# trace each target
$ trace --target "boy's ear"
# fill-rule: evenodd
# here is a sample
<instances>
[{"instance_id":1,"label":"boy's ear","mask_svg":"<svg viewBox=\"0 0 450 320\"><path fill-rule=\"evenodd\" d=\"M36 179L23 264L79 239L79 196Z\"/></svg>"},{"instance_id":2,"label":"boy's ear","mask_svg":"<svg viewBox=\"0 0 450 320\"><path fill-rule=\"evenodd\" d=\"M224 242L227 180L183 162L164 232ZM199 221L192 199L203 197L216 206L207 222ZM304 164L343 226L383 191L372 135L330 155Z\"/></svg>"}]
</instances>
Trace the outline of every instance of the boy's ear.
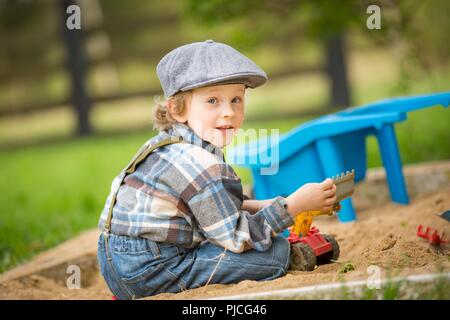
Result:
<instances>
[{"instance_id":1,"label":"boy's ear","mask_svg":"<svg viewBox=\"0 0 450 320\"><path fill-rule=\"evenodd\" d=\"M187 121L186 114L186 105L184 108L182 112L181 113L177 113L174 111L176 107L176 106L173 100L171 99L170 98L167 102L167 105L168 111L170 114L177 122L184 123Z\"/></svg>"}]
</instances>

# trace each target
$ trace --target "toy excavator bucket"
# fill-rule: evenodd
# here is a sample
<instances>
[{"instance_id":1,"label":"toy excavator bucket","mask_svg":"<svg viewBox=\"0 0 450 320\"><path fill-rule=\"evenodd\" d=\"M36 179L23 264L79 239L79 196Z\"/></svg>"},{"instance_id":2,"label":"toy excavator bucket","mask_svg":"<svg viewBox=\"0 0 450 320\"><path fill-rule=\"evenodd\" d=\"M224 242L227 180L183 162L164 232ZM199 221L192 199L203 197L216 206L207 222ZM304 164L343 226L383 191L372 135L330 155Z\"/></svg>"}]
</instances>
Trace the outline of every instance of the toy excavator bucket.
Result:
<instances>
[{"instance_id":1,"label":"toy excavator bucket","mask_svg":"<svg viewBox=\"0 0 450 320\"><path fill-rule=\"evenodd\" d=\"M349 197L353 194L354 190L354 184L355 172L353 168L352 172L348 171L344 174L344 173L332 177L333 181L336 186L336 192L337 202L341 201Z\"/></svg>"}]
</instances>

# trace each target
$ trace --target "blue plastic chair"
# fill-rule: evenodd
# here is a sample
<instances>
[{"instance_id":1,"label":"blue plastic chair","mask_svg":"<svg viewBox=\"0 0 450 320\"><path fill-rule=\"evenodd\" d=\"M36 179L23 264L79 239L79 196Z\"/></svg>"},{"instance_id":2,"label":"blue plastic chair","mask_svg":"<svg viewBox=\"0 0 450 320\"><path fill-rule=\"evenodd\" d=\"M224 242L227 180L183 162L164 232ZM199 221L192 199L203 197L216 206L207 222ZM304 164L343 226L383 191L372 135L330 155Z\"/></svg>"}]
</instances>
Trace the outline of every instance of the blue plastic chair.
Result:
<instances>
[{"instance_id":1,"label":"blue plastic chair","mask_svg":"<svg viewBox=\"0 0 450 320\"><path fill-rule=\"evenodd\" d=\"M376 136L386 175L392 201L402 204L409 204L409 199L402 171L402 165L395 133L394 124L405 120L407 112L437 105L447 107L450 103L450 92L443 93L381 100L377 102L359 107L351 108L304 123L281 137L278 142L269 143L264 138L242 145L227 150L227 162L250 168L253 177L254 195L257 200L289 195L302 185L309 182L319 182L331 176L355 169L355 183L364 180L366 173L366 136L371 135ZM337 217L342 222L355 221L356 215L350 198L341 202L342 208ZM265 174L264 169L268 166L260 161L269 154L278 153L278 161L269 165L278 167L278 171L274 174Z\"/></svg>"}]
</instances>

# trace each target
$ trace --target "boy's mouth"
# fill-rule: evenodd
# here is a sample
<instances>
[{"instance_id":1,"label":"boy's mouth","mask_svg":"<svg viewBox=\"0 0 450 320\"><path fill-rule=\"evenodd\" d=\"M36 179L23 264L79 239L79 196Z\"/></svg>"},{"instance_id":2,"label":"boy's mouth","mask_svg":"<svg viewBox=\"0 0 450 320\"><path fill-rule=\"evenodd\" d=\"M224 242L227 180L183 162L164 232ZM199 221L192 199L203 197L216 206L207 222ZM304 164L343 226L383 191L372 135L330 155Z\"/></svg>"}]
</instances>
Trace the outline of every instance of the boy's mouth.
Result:
<instances>
[{"instance_id":1,"label":"boy's mouth","mask_svg":"<svg viewBox=\"0 0 450 320\"><path fill-rule=\"evenodd\" d=\"M234 130L234 127L230 125L226 125L217 127L215 128L219 130L223 133L221 134L226 134L228 130Z\"/></svg>"}]
</instances>

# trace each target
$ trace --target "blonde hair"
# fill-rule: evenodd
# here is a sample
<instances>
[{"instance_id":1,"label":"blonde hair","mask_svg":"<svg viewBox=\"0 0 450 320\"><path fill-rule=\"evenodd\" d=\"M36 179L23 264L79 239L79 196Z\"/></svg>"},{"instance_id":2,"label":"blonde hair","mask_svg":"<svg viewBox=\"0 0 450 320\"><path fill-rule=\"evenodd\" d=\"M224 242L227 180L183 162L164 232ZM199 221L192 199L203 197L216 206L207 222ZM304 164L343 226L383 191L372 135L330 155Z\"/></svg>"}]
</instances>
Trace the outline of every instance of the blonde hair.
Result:
<instances>
[{"instance_id":1,"label":"blonde hair","mask_svg":"<svg viewBox=\"0 0 450 320\"><path fill-rule=\"evenodd\" d=\"M181 114L184 110L186 106L186 99L190 94L192 90L180 92L168 98L161 102L160 96L155 98L154 104L152 112L153 122L153 129L156 129L160 131L166 131L170 128L177 122L172 116L168 108L168 102L170 99L174 107L172 112L176 114Z\"/></svg>"}]
</instances>

